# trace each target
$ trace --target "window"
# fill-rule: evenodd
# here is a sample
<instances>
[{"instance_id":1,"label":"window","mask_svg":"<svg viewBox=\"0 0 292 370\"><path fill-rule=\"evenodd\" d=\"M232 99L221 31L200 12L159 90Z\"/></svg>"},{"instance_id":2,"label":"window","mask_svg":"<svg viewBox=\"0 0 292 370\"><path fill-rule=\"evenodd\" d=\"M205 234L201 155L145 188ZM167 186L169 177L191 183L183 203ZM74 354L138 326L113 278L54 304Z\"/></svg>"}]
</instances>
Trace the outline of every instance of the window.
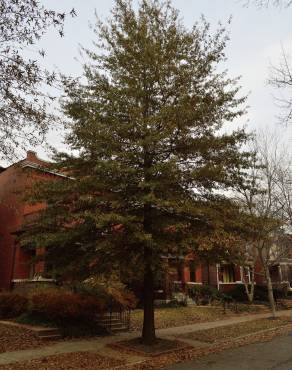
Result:
<instances>
[{"instance_id":1,"label":"window","mask_svg":"<svg viewBox=\"0 0 292 370\"><path fill-rule=\"evenodd\" d=\"M190 261L189 266L190 278L190 282L196 282L196 266L194 261Z\"/></svg>"},{"instance_id":2,"label":"window","mask_svg":"<svg viewBox=\"0 0 292 370\"><path fill-rule=\"evenodd\" d=\"M234 266L231 264L228 264L221 266L220 273L221 271L221 278L220 280L224 283L231 283L235 282L235 275Z\"/></svg>"}]
</instances>

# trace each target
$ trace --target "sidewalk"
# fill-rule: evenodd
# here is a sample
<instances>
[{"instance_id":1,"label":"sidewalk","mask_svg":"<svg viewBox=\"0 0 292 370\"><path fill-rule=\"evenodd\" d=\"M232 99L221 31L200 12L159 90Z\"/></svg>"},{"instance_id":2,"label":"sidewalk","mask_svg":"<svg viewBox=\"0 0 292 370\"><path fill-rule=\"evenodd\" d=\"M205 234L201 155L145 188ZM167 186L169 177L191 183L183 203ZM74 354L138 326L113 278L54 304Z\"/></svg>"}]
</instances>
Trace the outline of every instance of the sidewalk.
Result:
<instances>
[{"instance_id":1,"label":"sidewalk","mask_svg":"<svg viewBox=\"0 0 292 370\"><path fill-rule=\"evenodd\" d=\"M259 319L268 318L272 316L269 312L267 313L245 315L247 316L234 317L224 320L220 320L212 322L207 322L188 325L177 327L173 327L164 329L160 329L156 331L158 336L164 337L165 336L175 336L192 332L196 331L203 330L220 327L239 323L252 321ZM292 309L288 310L278 311L276 312L277 317L286 316L292 316Z\"/></svg>"},{"instance_id":2,"label":"sidewalk","mask_svg":"<svg viewBox=\"0 0 292 370\"><path fill-rule=\"evenodd\" d=\"M130 339L139 336L141 332L128 332L114 335L115 336L101 337L92 339L78 340L62 341L53 345L43 347L35 349L31 349L18 351L8 352L0 354L0 365L30 360L63 353L69 353L82 351L94 352L116 358L121 358L121 353L115 351L105 346L108 344L119 340ZM230 325L270 317L270 313L265 313L261 314L255 314L231 318L224 320L194 324L178 327L174 327L163 329L158 329L156 332L158 337L174 337L191 332ZM135 362L139 360L143 360L143 356L127 355L128 362ZM277 311L277 317L292 315L292 310Z\"/></svg>"}]
</instances>

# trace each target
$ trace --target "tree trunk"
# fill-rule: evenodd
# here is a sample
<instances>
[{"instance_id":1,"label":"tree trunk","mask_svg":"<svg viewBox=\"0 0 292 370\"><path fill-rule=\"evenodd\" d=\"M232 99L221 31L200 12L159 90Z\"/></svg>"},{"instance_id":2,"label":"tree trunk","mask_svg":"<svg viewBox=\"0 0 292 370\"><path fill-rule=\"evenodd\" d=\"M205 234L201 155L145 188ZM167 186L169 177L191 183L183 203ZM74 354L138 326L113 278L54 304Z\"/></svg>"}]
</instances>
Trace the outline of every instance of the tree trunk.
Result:
<instances>
[{"instance_id":1,"label":"tree trunk","mask_svg":"<svg viewBox=\"0 0 292 370\"><path fill-rule=\"evenodd\" d=\"M153 345L156 340L155 330L154 313L154 279L153 272L150 265L147 262L145 266L144 279L144 315L143 324L142 339L142 343L149 345Z\"/></svg>"},{"instance_id":2,"label":"tree trunk","mask_svg":"<svg viewBox=\"0 0 292 370\"><path fill-rule=\"evenodd\" d=\"M276 307L273 292L273 288L271 279L268 265L265 269L265 275L267 286L268 292L268 296L271 310L273 319L274 318L276 318Z\"/></svg>"},{"instance_id":3,"label":"tree trunk","mask_svg":"<svg viewBox=\"0 0 292 370\"><path fill-rule=\"evenodd\" d=\"M243 280L247 297L250 304L253 303L254 297L254 286L255 282L254 267L253 267L251 271L251 281L249 282L246 281L246 279L244 275L244 270L243 271ZM244 267L242 268L244 269Z\"/></svg>"},{"instance_id":4,"label":"tree trunk","mask_svg":"<svg viewBox=\"0 0 292 370\"><path fill-rule=\"evenodd\" d=\"M147 345L151 345L155 344L156 340L155 330L154 313L154 283L153 260L153 245L149 239L149 245L144 245L144 289L143 293L144 303L144 315L143 322L142 339L142 343ZM144 232L153 238L152 231L152 205L148 202L144 204L144 218L143 222ZM144 148L144 167L145 183L148 184L151 180L150 167L151 169L152 163L151 156L146 148ZM149 189L145 187L145 196L149 195ZM144 116L147 117L147 108ZM148 101L146 105L147 107Z\"/></svg>"},{"instance_id":5,"label":"tree trunk","mask_svg":"<svg viewBox=\"0 0 292 370\"><path fill-rule=\"evenodd\" d=\"M253 266L251 273L251 283L250 294L251 302L249 303L252 303L254 299L255 282L255 267Z\"/></svg>"},{"instance_id":6,"label":"tree trunk","mask_svg":"<svg viewBox=\"0 0 292 370\"><path fill-rule=\"evenodd\" d=\"M275 301L273 293L273 288L271 279L270 275L269 266L263 255L263 250L260 251L260 256L262 264L264 271L268 293L268 297L271 311L273 319L274 318L276 318L276 308Z\"/></svg>"}]
</instances>

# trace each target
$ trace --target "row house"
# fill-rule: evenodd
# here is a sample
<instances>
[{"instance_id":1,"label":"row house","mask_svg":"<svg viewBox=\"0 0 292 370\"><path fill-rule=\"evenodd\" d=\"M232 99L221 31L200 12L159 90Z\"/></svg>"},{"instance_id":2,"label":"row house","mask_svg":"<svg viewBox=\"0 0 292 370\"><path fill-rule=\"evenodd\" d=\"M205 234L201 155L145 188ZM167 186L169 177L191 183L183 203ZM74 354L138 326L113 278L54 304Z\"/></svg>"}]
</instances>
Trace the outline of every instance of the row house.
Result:
<instances>
[{"instance_id":1,"label":"row house","mask_svg":"<svg viewBox=\"0 0 292 370\"><path fill-rule=\"evenodd\" d=\"M23 200L26 190L30 188L33 183L37 181L53 181L64 175L51 172L49 163L38 158L35 152L28 150L26 158L6 168L0 168L0 289L7 290L25 282L29 282L33 283L41 280L45 281L44 277L45 267L43 262L31 263L33 257L33 252L26 251L21 248L17 241L17 235L23 223L33 217L42 209L47 205L43 204L29 204Z\"/></svg>"}]
</instances>

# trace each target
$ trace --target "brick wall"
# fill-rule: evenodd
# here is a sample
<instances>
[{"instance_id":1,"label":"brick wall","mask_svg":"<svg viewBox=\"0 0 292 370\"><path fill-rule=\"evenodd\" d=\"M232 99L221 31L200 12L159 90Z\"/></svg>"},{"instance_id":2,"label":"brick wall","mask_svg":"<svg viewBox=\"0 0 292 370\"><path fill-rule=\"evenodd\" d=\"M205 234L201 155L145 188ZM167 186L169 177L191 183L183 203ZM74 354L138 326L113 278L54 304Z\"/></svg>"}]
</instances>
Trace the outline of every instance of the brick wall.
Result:
<instances>
[{"instance_id":1,"label":"brick wall","mask_svg":"<svg viewBox=\"0 0 292 370\"><path fill-rule=\"evenodd\" d=\"M16 237L17 231L21 228L24 218L37 212L45 207L45 204L41 204L31 205L24 203L23 198L24 194L35 181L51 181L56 179L56 176L48 172L42 171L37 168L33 168L33 165L40 166L45 169L48 168L48 163L37 158L36 153L29 151L26 159L5 169L0 172L0 289L11 289L13 279L25 279L30 277L31 273L31 255L22 249L17 244ZM43 264L38 264L37 268L39 273L43 268Z\"/></svg>"}]
</instances>

